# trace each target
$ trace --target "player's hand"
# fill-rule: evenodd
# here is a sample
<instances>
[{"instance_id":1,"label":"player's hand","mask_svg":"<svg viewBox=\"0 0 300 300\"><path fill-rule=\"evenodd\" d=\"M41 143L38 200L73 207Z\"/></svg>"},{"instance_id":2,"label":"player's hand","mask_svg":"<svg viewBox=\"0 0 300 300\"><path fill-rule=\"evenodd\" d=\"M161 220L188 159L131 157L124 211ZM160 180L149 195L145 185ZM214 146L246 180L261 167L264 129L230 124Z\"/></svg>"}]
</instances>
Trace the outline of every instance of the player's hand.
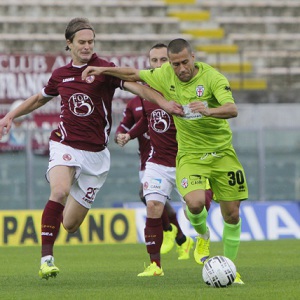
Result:
<instances>
[{"instance_id":1,"label":"player's hand","mask_svg":"<svg viewBox=\"0 0 300 300\"><path fill-rule=\"evenodd\" d=\"M174 102L176 101L166 101L163 105L163 107L162 108L168 113L172 115L183 116L184 114L183 108L181 104Z\"/></svg>"},{"instance_id":2,"label":"player's hand","mask_svg":"<svg viewBox=\"0 0 300 300\"><path fill-rule=\"evenodd\" d=\"M0 140L2 139L3 135L8 134L12 125L12 119L7 116L6 116L0 120Z\"/></svg>"},{"instance_id":3,"label":"player's hand","mask_svg":"<svg viewBox=\"0 0 300 300\"><path fill-rule=\"evenodd\" d=\"M192 113L200 113L205 116L209 116L210 114L209 109L206 104L201 101L194 101L189 104L189 107Z\"/></svg>"},{"instance_id":4,"label":"player's hand","mask_svg":"<svg viewBox=\"0 0 300 300\"><path fill-rule=\"evenodd\" d=\"M98 75L102 74L102 73L104 70L105 69L101 67L89 66L82 72L82 80L84 80L89 76L94 75Z\"/></svg>"},{"instance_id":5,"label":"player's hand","mask_svg":"<svg viewBox=\"0 0 300 300\"><path fill-rule=\"evenodd\" d=\"M118 145L122 147L131 139L129 134L127 133L124 134L120 133L117 136L116 141Z\"/></svg>"}]
</instances>

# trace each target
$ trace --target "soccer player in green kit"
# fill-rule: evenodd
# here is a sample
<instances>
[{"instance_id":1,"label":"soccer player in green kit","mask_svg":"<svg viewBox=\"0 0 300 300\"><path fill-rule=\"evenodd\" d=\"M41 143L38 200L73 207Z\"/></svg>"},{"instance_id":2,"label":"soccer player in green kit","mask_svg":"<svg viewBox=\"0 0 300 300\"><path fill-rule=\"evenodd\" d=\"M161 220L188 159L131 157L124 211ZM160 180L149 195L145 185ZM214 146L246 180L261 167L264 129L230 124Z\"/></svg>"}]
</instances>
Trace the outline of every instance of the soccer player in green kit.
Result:
<instances>
[{"instance_id":1,"label":"soccer player in green kit","mask_svg":"<svg viewBox=\"0 0 300 300\"><path fill-rule=\"evenodd\" d=\"M241 221L239 210L241 201L248 199L248 191L244 169L239 161L232 144L232 132L228 123L227 119L236 117L238 113L228 80L216 70L207 64L200 62L195 62L195 56L189 43L183 39L175 39L170 42L168 46L169 63L163 64L161 68L146 70L139 70L132 68L89 67L81 74L84 80L86 76L105 74L115 76L128 81L143 81L156 90L162 93L167 101L174 101L182 106L183 112L181 116L174 116L177 132L178 150L176 162L176 184L187 205L186 213L192 225L198 234L194 255L196 262L202 264L208 259L209 255L210 236L206 221L208 214L205 207L205 183L207 178L215 194L215 199L220 205L221 213L224 221L223 236L224 255L233 261L236 259L240 243ZM239 273L238 273L234 283L244 284Z\"/></svg>"}]
</instances>

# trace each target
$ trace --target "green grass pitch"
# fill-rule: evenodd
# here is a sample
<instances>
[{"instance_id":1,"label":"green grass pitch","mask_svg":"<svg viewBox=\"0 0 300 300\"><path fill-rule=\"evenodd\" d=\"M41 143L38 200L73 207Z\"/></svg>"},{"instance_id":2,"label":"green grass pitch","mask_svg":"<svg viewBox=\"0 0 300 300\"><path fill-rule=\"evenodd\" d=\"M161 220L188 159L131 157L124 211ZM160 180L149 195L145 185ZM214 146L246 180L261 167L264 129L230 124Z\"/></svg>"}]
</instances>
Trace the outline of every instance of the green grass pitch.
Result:
<instances>
[{"instance_id":1,"label":"green grass pitch","mask_svg":"<svg viewBox=\"0 0 300 300\"><path fill-rule=\"evenodd\" d=\"M191 259L184 261L178 261L175 248L169 253L162 256L162 265L165 273L165 277L137 277L137 273L143 271L144 262L149 265L149 260L145 245L141 244L88 245L80 246L56 246L55 251L55 263L60 269L60 273L55 279L43 280L39 279L38 274L40 259L40 247L33 246L17 247L0 247L0 296L1 300L24 299L81 299L125 300L130 299L149 300L172 300L176 299L195 300L233 299L250 300L254 299L287 300L293 300L300 299L300 240L280 240L276 241L257 241L241 242L239 255L235 263L246 285L234 285L227 288L219 289L207 286L202 280L202 266L196 264L191 253ZM211 256L223 254L221 242L211 242Z\"/></svg>"}]
</instances>

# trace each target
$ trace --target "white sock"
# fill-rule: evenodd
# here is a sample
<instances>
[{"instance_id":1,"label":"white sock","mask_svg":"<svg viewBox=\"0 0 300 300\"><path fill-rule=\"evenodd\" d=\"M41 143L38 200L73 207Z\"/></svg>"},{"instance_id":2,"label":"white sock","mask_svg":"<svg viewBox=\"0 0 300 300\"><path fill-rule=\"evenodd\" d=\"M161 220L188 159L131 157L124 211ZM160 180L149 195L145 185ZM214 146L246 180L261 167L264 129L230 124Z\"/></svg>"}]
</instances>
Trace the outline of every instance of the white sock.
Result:
<instances>
[{"instance_id":1,"label":"white sock","mask_svg":"<svg viewBox=\"0 0 300 300\"><path fill-rule=\"evenodd\" d=\"M45 263L47 261L52 260L50 261L54 262L54 257L50 255L48 255L41 258L41 264Z\"/></svg>"}]
</instances>

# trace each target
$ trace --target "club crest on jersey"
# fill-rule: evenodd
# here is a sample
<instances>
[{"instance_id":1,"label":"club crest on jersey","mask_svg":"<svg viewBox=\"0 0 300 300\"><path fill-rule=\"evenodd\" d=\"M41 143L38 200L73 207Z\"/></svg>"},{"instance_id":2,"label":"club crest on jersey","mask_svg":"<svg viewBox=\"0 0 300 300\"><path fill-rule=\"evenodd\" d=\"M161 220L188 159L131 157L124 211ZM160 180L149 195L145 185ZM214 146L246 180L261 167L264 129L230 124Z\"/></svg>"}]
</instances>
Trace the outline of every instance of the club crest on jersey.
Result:
<instances>
[{"instance_id":1,"label":"club crest on jersey","mask_svg":"<svg viewBox=\"0 0 300 300\"><path fill-rule=\"evenodd\" d=\"M204 86L202 85L198 85L196 88L196 95L199 97L203 96L204 92Z\"/></svg>"},{"instance_id":2,"label":"club crest on jersey","mask_svg":"<svg viewBox=\"0 0 300 300\"><path fill-rule=\"evenodd\" d=\"M188 179L187 178L183 178L181 181L181 185L183 188L187 188L188 186Z\"/></svg>"},{"instance_id":3,"label":"club crest on jersey","mask_svg":"<svg viewBox=\"0 0 300 300\"><path fill-rule=\"evenodd\" d=\"M87 76L85 80L87 83L91 83L95 80L95 76L93 75L89 75L91 76Z\"/></svg>"}]
</instances>

